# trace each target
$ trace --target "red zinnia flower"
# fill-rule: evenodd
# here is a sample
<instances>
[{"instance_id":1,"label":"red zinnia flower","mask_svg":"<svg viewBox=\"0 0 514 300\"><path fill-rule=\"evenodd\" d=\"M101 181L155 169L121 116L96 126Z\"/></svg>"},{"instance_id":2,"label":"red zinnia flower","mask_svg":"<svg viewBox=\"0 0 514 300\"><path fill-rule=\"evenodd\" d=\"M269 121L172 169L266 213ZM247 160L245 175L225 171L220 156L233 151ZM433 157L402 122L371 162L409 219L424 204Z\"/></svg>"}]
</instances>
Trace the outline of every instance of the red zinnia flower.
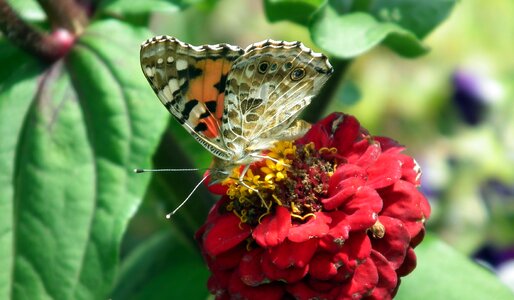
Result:
<instances>
[{"instance_id":1,"label":"red zinnia flower","mask_svg":"<svg viewBox=\"0 0 514 300\"><path fill-rule=\"evenodd\" d=\"M401 153L405 149L389 138L371 136L352 116L335 113L314 125L305 136L294 142L279 142L266 155L272 158L251 165L244 178L245 186L230 178L223 183L222 198L212 209L205 224L197 233L197 238L212 275L208 283L209 290L219 299L358 299L362 298L389 299L394 296L400 282L398 277L407 275L415 268L416 258L413 249L424 237L424 221L429 217L430 207L425 197L418 191L420 170L413 158Z\"/></svg>"}]
</instances>

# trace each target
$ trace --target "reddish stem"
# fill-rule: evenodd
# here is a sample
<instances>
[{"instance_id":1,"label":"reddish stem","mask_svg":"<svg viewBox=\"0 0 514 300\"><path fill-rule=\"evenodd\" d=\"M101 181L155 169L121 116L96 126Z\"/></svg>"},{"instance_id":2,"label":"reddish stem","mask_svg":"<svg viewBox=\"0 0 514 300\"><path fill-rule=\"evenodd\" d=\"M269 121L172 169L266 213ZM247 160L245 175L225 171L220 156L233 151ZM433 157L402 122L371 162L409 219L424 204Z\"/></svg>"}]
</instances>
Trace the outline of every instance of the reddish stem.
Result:
<instances>
[{"instance_id":1,"label":"reddish stem","mask_svg":"<svg viewBox=\"0 0 514 300\"><path fill-rule=\"evenodd\" d=\"M51 34L44 33L24 22L5 0L0 0L0 30L4 33L5 37L15 45L40 58L47 61L52 62L60 58L67 53L73 44L75 37L68 30L62 29L57 29Z\"/></svg>"}]
</instances>

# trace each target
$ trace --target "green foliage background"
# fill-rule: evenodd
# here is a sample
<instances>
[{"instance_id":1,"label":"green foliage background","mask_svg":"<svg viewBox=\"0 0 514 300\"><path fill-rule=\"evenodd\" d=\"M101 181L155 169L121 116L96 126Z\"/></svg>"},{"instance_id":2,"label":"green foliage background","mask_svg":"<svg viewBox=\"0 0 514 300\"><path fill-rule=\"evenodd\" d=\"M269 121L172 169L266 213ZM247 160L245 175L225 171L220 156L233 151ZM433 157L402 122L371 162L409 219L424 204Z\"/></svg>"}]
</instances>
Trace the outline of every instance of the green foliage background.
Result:
<instances>
[{"instance_id":1,"label":"green foliage background","mask_svg":"<svg viewBox=\"0 0 514 300\"><path fill-rule=\"evenodd\" d=\"M5 37L0 40L0 179L0 299L207 299L207 272L193 240L194 233L202 223L214 199L202 186L188 204L170 221L163 216L180 203L200 179L201 173L133 174L132 168L158 168L209 167L210 155L200 146L166 113L141 73L138 60L140 43L154 35L167 34L193 44L225 42L242 46L265 39L298 40L329 55L337 71L304 117L313 122L334 110L354 114L372 134L392 137L407 146L410 154L417 158L425 172L424 182L434 193L429 194L433 209L427 240L417 248L418 268L402 281L397 299L514 299L511 293L491 271L474 263L467 257L487 243L500 248L514 246L514 196L484 189L492 179L508 187L514 187L513 152L514 116L513 3L507 0L493 0L488 2L439 0L429 1L395 0L388 1L282 0L247 1L213 0L154 0L148 1L100 0L92 2L95 10L89 25L68 54L57 62L47 63L16 48ZM466 125L452 99L452 73L462 69L491 79L496 93L484 110L484 121L476 126ZM50 27L44 13L34 1L25 0L10 2L23 19L41 28Z\"/></svg>"}]
</instances>

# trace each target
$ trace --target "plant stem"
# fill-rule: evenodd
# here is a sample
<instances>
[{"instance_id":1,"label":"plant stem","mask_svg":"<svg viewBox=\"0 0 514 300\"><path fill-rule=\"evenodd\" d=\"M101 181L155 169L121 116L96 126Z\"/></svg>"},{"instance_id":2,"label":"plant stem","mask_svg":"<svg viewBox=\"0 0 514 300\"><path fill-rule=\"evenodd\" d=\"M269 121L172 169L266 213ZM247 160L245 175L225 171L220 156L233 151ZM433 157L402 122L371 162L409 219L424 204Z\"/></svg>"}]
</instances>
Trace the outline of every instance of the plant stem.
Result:
<instances>
[{"instance_id":1,"label":"plant stem","mask_svg":"<svg viewBox=\"0 0 514 300\"><path fill-rule=\"evenodd\" d=\"M83 32L89 21L84 7L80 5L74 0L38 0L38 2L47 15L53 26L57 28L63 28L71 32L75 35L79 35Z\"/></svg>"},{"instance_id":2,"label":"plant stem","mask_svg":"<svg viewBox=\"0 0 514 300\"><path fill-rule=\"evenodd\" d=\"M23 21L5 0L0 0L0 31L4 33L6 38L10 40L15 45L47 61L54 61L60 57L62 51L60 51L61 45L49 35L39 31Z\"/></svg>"},{"instance_id":3,"label":"plant stem","mask_svg":"<svg viewBox=\"0 0 514 300\"><path fill-rule=\"evenodd\" d=\"M321 90L319 94L314 98L308 108L303 115L303 119L311 123L318 121L330 103L338 89L340 81L344 76L352 60L332 59L331 62L334 68L334 72L333 74Z\"/></svg>"}]
</instances>

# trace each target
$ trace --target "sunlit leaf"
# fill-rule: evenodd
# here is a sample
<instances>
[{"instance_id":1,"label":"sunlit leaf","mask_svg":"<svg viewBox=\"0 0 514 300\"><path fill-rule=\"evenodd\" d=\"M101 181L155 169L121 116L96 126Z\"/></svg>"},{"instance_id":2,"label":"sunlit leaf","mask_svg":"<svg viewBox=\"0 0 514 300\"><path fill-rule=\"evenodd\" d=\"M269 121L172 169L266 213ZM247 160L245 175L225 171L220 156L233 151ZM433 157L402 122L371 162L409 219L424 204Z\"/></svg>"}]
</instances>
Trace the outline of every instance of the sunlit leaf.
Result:
<instances>
[{"instance_id":1,"label":"sunlit leaf","mask_svg":"<svg viewBox=\"0 0 514 300\"><path fill-rule=\"evenodd\" d=\"M369 11L379 20L383 22L393 22L414 33L417 37L422 39L438 25L447 18L456 2L455 0L435 0L427 1L405 0L389 0L385 1L373 1Z\"/></svg>"},{"instance_id":2,"label":"sunlit leaf","mask_svg":"<svg viewBox=\"0 0 514 300\"><path fill-rule=\"evenodd\" d=\"M489 299L514 299L514 294L504 285L499 280L491 271L473 262L468 258L459 253L432 235L427 235L424 241L415 249L417 258L417 266L413 273L403 278L397 297L395 299L401 300L406 299L470 299L474 300Z\"/></svg>"},{"instance_id":3,"label":"sunlit leaf","mask_svg":"<svg viewBox=\"0 0 514 300\"><path fill-rule=\"evenodd\" d=\"M310 17L315 10L325 1L322 0L264 0L265 12L268 19L272 22L287 20L306 26Z\"/></svg>"},{"instance_id":4,"label":"sunlit leaf","mask_svg":"<svg viewBox=\"0 0 514 300\"><path fill-rule=\"evenodd\" d=\"M359 12L347 14L340 14L332 5L328 4L315 13L311 21L310 28L311 36L314 42L320 47L331 54L338 57L345 58L352 58L369 50L378 44L383 43L401 55L409 57L417 56L425 53L427 50L420 42L414 34L393 23L387 22L379 22L372 16L368 14Z\"/></svg>"},{"instance_id":5,"label":"sunlit leaf","mask_svg":"<svg viewBox=\"0 0 514 300\"><path fill-rule=\"evenodd\" d=\"M150 159L165 125L165 112L158 106L147 105L147 99L154 97L143 76L136 76L140 71L138 60L139 44L151 35L145 30L137 30L116 21L92 23L67 58L52 65L39 77L32 71L39 65L21 63L0 89L0 124L2 135L1 151L3 168L0 190L2 210L1 233L3 267L9 272L0 272L0 298L25 299L104 299L111 289L118 261L118 248L128 222L140 203L149 179L132 173L134 167L150 164Z\"/></svg>"}]
</instances>

